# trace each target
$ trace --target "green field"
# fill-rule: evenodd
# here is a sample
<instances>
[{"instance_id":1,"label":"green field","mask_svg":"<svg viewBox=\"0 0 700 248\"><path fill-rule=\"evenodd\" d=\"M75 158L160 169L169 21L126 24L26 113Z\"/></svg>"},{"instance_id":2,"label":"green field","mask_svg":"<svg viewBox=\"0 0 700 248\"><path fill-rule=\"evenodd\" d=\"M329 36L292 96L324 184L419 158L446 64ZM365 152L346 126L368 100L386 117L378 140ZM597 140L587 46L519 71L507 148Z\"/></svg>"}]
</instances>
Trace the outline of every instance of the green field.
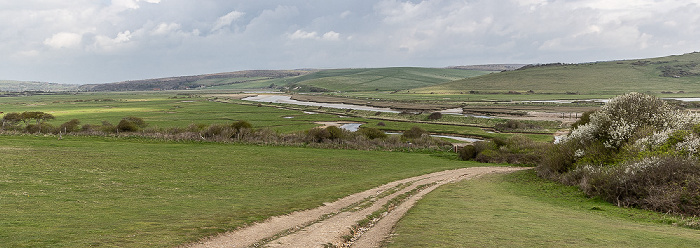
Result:
<instances>
[{"instance_id":1,"label":"green field","mask_svg":"<svg viewBox=\"0 0 700 248\"><path fill-rule=\"evenodd\" d=\"M455 81L443 84L410 90L411 92L422 93L454 93L474 91L497 92L517 91L522 93L531 90L537 93L571 93L605 95L623 94L631 91L652 93L671 92L700 93L700 53L691 53L689 54L648 59L602 62L580 64L547 66L497 73ZM680 71L684 71L688 75L682 75ZM661 76L666 72L667 76Z\"/></svg>"},{"instance_id":2,"label":"green field","mask_svg":"<svg viewBox=\"0 0 700 248\"><path fill-rule=\"evenodd\" d=\"M53 137L21 136L0 136L0 206L0 244L9 247L170 247L238 227L245 224L294 211L318 206L323 203L391 181L436 171L479 165L476 163L450 160L425 154L279 147L251 146L210 143L176 143L145 140L90 137L67 137L59 142Z\"/></svg>"},{"instance_id":3,"label":"green field","mask_svg":"<svg viewBox=\"0 0 700 248\"><path fill-rule=\"evenodd\" d=\"M599 200L586 198L577 188L562 186L536 177L532 170L505 175L493 175L441 187L424 197L398 224L386 247L696 247L700 246L700 236L697 230L669 225L675 221L667 218L662 214L642 210L621 208Z\"/></svg>"},{"instance_id":4,"label":"green field","mask_svg":"<svg viewBox=\"0 0 700 248\"><path fill-rule=\"evenodd\" d=\"M312 122L341 120L338 116L319 114L312 115L298 111L282 109L271 107L258 107L251 105L243 105L223 103L211 101L204 97L187 97L182 95L144 92L146 93L117 94L113 93L89 94L0 98L0 110L6 113L13 112L36 111L52 113L57 118L49 122L57 126L71 119L79 119L82 124L100 124L105 121L115 124L125 117L132 116L142 118L152 127L166 128L173 127L186 127L191 124L201 124L228 123L240 120L245 120L253 124L257 128L268 128L282 132L288 132L305 130L317 126ZM355 120L351 118L342 120Z\"/></svg>"},{"instance_id":5,"label":"green field","mask_svg":"<svg viewBox=\"0 0 700 248\"><path fill-rule=\"evenodd\" d=\"M116 124L124 117L133 116L141 118L149 124L148 128L168 128L177 127L184 128L191 124L223 124L243 120L250 122L254 128L268 128L278 132L287 133L307 130L320 125L315 122L351 121L366 123L365 127L373 127L388 131L405 131L416 125L430 132L489 138L510 136L512 134L494 134L477 127L385 120L346 116L354 113L358 116L375 117L374 113L365 113L361 111L350 111L325 108L323 111L329 111L329 114L320 113L312 114L304 111L279 108L280 104L267 104L261 107L249 102L232 100L233 103L212 101L213 97L180 95L172 93L144 92L140 93L104 93L57 95L47 95L24 97L0 97L0 111L7 113L14 112L36 111L50 113L57 118L48 122L56 127L72 119L79 119L82 125L86 124L99 125L104 121ZM445 121L468 124L475 123L485 126L492 126L502 120L458 118L446 116ZM552 135L530 135L540 140L550 140ZM316 107L302 108L298 106L290 106L311 111L322 111ZM389 120L397 114L384 114ZM378 126L378 122L384 122L385 126Z\"/></svg>"},{"instance_id":6,"label":"green field","mask_svg":"<svg viewBox=\"0 0 700 248\"><path fill-rule=\"evenodd\" d=\"M324 70L314 73L294 78L288 78L273 80L269 81L278 85L289 85L321 88L330 91L389 91L402 90L428 86L447 82L486 74L491 72L480 71L436 68L398 67L392 68L341 69Z\"/></svg>"}]
</instances>

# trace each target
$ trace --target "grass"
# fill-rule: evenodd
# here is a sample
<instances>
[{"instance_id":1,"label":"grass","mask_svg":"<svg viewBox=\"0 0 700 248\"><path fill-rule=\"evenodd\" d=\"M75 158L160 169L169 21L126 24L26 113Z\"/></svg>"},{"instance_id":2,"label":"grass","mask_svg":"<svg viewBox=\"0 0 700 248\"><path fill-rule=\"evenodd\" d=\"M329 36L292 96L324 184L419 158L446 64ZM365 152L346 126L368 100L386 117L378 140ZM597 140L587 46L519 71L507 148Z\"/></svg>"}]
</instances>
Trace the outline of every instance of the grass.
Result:
<instances>
[{"instance_id":1,"label":"grass","mask_svg":"<svg viewBox=\"0 0 700 248\"><path fill-rule=\"evenodd\" d=\"M269 128L276 131L286 133L307 130L320 125L313 122L332 121L351 121L368 123L365 125L391 131L403 131L417 125L433 133L443 133L488 138L508 136L511 134L499 134L489 133L477 127L422 123L418 124L402 121L368 119L375 116L373 112L340 110L323 108L330 113L308 114L303 111L278 108L279 104L266 104L262 108L243 101L232 100L228 103L216 102L198 95L178 95L174 93L148 92L139 93L111 93L56 95L47 95L24 97L0 97L0 111L7 113L14 112L37 111L51 113L57 118L48 122L56 126L73 119L78 119L83 124L101 124L104 120L116 125L123 117L132 116L142 118L148 123L150 128L186 127L191 124L204 124L229 123L240 120L248 121L256 128ZM442 121L456 123L474 123L486 126L493 126L498 121L487 119L470 118L464 117L460 118L446 115ZM318 107L294 106L295 108L318 112ZM384 113L380 117L404 119L395 114ZM424 115L407 117L418 120L426 119ZM551 139L551 135L540 135L542 140ZM383 127L375 125L381 121L387 125ZM347 115L353 115L359 117L347 117Z\"/></svg>"},{"instance_id":2,"label":"grass","mask_svg":"<svg viewBox=\"0 0 700 248\"><path fill-rule=\"evenodd\" d=\"M286 132L300 131L312 128L319 125L312 123L319 121L331 121L342 120L338 116L322 114L310 115L300 111L281 109L270 107L259 107L248 105L229 104L210 101L206 98L198 97L187 98L173 94L149 93L111 94L88 94L0 98L1 110L6 113L13 112L36 111L47 112L57 116L55 120L48 122L56 126L72 119L79 119L82 124L100 124L104 120L116 125L123 117L134 116L142 118L152 127L166 128L171 127L186 127L191 123L201 124L228 123L239 120L249 121L256 128L270 128L277 131Z\"/></svg>"},{"instance_id":3,"label":"grass","mask_svg":"<svg viewBox=\"0 0 700 248\"><path fill-rule=\"evenodd\" d=\"M0 243L9 247L171 247L267 218L297 210L315 207L346 195L368 189L390 181L442 170L479 165L475 163L450 160L428 154L353 151L284 147L247 146L211 143L174 143L149 140L88 137L66 137L58 142L55 137L25 136L1 136L0 141L0 189Z\"/></svg>"},{"instance_id":4,"label":"grass","mask_svg":"<svg viewBox=\"0 0 700 248\"><path fill-rule=\"evenodd\" d=\"M387 247L588 247L700 247L700 237L698 231L662 223L668 221L663 214L635 209L620 208L600 200L586 198L577 188L564 186L537 178L531 170L504 175L493 175L441 187L424 197L399 223Z\"/></svg>"},{"instance_id":5,"label":"grass","mask_svg":"<svg viewBox=\"0 0 700 248\"><path fill-rule=\"evenodd\" d=\"M697 64L700 60L700 53L691 53L683 55L673 56L642 60L647 62L641 64L636 60L616 61L569 65L549 66L497 73L455 81L443 84L414 89L410 92L419 93L453 93L474 91L499 92L517 91L521 93L531 90L537 93L564 93L568 92L584 94L607 95L623 94L630 91L655 93L684 91L696 93L700 92L700 76L664 77L662 67L666 66L693 67L687 70L697 73Z\"/></svg>"},{"instance_id":6,"label":"grass","mask_svg":"<svg viewBox=\"0 0 700 248\"><path fill-rule=\"evenodd\" d=\"M402 67L394 67L390 68L337 69L325 70L299 77L274 81L276 85L288 85L292 84L322 88L331 91L389 91L402 90L428 86L465 78L477 76L486 74L491 72L467 70L432 68Z\"/></svg>"}]
</instances>

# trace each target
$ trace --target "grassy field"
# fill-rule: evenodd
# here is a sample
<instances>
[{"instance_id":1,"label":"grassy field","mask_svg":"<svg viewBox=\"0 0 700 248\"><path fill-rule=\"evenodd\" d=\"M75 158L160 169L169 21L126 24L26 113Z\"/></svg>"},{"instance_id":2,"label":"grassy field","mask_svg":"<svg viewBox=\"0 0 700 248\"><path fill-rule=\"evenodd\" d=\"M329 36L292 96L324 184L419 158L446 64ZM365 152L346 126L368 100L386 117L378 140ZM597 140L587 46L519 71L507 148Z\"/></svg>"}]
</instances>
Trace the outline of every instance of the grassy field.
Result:
<instances>
[{"instance_id":1,"label":"grassy field","mask_svg":"<svg viewBox=\"0 0 700 248\"><path fill-rule=\"evenodd\" d=\"M374 90L387 91L402 90L428 86L465 78L477 76L486 74L491 72L467 70L432 68L400 67L394 67L392 68L374 68L352 69L339 69L325 70L295 78L287 78L269 81L278 85L286 85L309 86L325 89L331 91L376 91Z\"/></svg>"},{"instance_id":2,"label":"grassy field","mask_svg":"<svg viewBox=\"0 0 700 248\"><path fill-rule=\"evenodd\" d=\"M499 92L517 91L522 93L531 90L537 93L563 93L570 92L574 93L602 95L621 94L633 91L648 93L675 92L683 91L687 93L700 93L700 69L697 65L700 61L700 52L682 55L650 59L603 62L571 65L545 66L535 68L497 73L455 81L443 84L410 90L416 93L454 93L474 91ZM695 74L681 75L680 70Z\"/></svg>"},{"instance_id":3,"label":"grassy field","mask_svg":"<svg viewBox=\"0 0 700 248\"><path fill-rule=\"evenodd\" d=\"M505 175L495 175L441 187L425 197L400 221L387 247L696 247L700 246L700 237L697 230L673 226L662 214L640 210L620 208L603 201L586 198L577 188L562 186L536 177L532 170Z\"/></svg>"},{"instance_id":4,"label":"grassy field","mask_svg":"<svg viewBox=\"0 0 700 248\"><path fill-rule=\"evenodd\" d=\"M170 247L273 216L308 208L394 180L447 169L474 166L479 164L453 160L427 154L314 149L306 148L249 146L210 143L171 143L148 140L89 137L67 137L59 142L53 137L21 136L1 136L0 141L0 189L0 244L9 247Z\"/></svg>"},{"instance_id":5,"label":"grassy field","mask_svg":"<svg viewBox=\"0 0 700 248\"><path fill-rule=\"evenodd\" d=\"M430 132L489 138L509 136L511 134L493 134L476 127L422 123L418 124L404 121L381 120L347 116L355 113L359 116L375 117L374 114L334 109L324 109L330 113L309 114L308 111L318 111L318 108L301 108L307 111L279 108L275 104L259 107L248 102L234 100L230 103L211 101L209 97L194 95L196 96L178 95L173 93L144 92L140 93L111 93L64 95L54 95L23 97L0 97L0 111L7 113L14 112L37 111L51 113L57 118L48 122L56 126L73 119L78 119L83 124L101 124L104 120L116 125L123 117L132 116L142 118L148 123L150 128L186 127L191 124L229 123L240 120L248 121L256 128L269 128L276 131L286 133L307 130L320 125L313 122L351 121L367 123L366 127L374 127L389 131L405 131L416 125ZM485 119L476 119L470 122L467 118L461 118L446 116L444 121L475 123L491 126L497 121ZM541 135L540 140L551 139L551 136ZM382 114L389 119L397 114ZM384 122L386 126L378 126L378 122Z\"/></svg>"},{"instance_id":6,"label":"grassy field","mask_svg":"<svg viewBox=\"0 0 700 248\"><path fill-rule=\"evenodd\" d=\"M115 124L128 115L142 118L152 127L186 127L192 123L199 124L228 123L239 120L249 121L255 128L270 128L277 131L286 132L299 131L309 129L319 125L312 123L318 121L355 120L351 118L342 119L335 115L315 114L317 115L306 114L301 111L288 110L271 107L262 107L214 102L202 97L196 97L188 98L183 95L154 93L141 93L121 94L110 93L106 94L86 94L0 98L0 110L6 113L13 112L36 111L47 112L55 115L56 119L50 122L56 126L71 119L79 119L82 124L100 124L103 120Z\"/></svg>"}]
</instances>

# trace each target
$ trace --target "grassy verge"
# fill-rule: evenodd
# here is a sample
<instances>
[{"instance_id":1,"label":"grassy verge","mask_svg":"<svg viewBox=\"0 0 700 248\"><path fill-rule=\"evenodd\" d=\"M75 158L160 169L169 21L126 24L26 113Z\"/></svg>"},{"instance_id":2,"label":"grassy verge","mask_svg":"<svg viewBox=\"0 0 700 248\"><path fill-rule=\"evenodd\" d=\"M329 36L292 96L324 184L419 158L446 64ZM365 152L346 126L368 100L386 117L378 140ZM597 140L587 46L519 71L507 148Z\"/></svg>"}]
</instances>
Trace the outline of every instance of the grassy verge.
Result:
<instances>
[{"instance_id":1,"label":"grassy verge","mask_svg":"<svg viewBox=\"0 0 700 248\"><path fill-rule=\"evenodd\" d=\"M667 224L668 220L661 214L634 209L619 208L603 201L587 198L574 187L566 187L540 179L531 170L505 175L494 175L441 187L425 197L400 221L387 247L579 247L700 247L700 237L697 230L678 227Z\"/></svg>"},{"instance_id":2,"label":"grassy verge","mask_svg":"<svg viewBox=\"0 0 700 248\"><path fill-rule=\"evenodd\" d=\"M248 146L212 143L184 143L162 142L132 138L67 137L58 142L55 137L23 136L0 136L0 231L0 244L9 247L170 247L277 215L318 206L323 203L394 180L442 170L479 165L475 163L452 160L429 154L378 152L281 147Z\"/></svg>"}]
</instances>

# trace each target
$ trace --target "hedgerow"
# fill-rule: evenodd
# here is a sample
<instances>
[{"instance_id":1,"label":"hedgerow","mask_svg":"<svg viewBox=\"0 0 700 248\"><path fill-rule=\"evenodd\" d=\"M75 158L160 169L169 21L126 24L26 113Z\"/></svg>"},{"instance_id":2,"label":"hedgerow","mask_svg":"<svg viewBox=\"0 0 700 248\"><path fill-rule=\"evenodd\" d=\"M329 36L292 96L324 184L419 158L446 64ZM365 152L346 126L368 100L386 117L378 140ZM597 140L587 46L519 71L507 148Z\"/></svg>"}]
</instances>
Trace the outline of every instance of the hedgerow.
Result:
<instances>
[{"instance_id":1,"label":"hedgerow","mask_svg":"<svg viewBox=\"0 0 700 248\"><path fill-rule=\"evenodd\" d=\"M662 212L695 216L700 214L700 128L698 116L688 111L680 109L656 97L638 93L631 93L614 98L601 108L587 116L588 120L580 121L569 135L558 144L552 146L544 154L537 168L538 175L572 185L577 185L590 196L597 196L621 206L638 207Z\"/></svg>"}]
</instances>

